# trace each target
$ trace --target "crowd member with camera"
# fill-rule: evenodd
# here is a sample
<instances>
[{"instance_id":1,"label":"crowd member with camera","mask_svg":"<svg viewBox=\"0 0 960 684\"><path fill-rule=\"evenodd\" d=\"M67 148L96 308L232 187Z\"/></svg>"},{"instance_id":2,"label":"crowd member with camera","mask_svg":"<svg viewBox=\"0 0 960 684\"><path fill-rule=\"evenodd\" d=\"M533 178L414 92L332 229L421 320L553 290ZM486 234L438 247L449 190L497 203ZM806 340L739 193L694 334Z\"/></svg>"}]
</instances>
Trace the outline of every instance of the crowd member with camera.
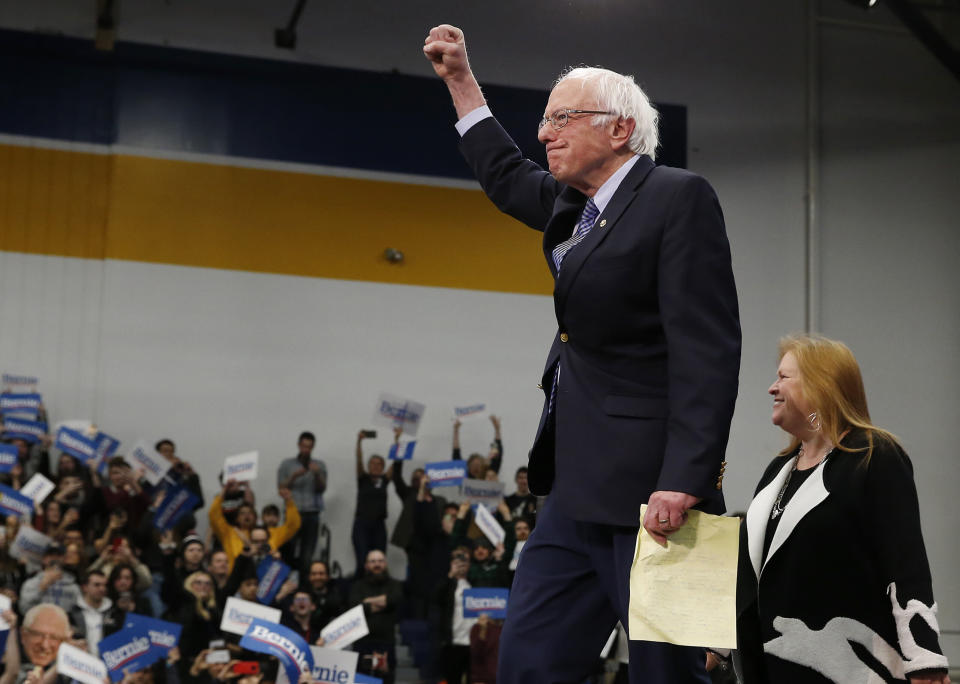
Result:
<instances>
[{"instance_id":1,"label":"crowd member with camera","mask_svg":"<svg viewBox=\"0 0 960 684\"><path fill-rule=\"evenodd\" d=\"M437 585L433 593L431 609L431 619L437 638L440 670L447 684L460 684L464 676L469 675L470 651L470 632L477 619L464 617L463 596L464 591L473 587L468 578L471 565L470 550L468 546L458 546L450 554L449 570L446 578Z\"/></svg>"},{"instance_id":2,"label":"crowd member with camera","mask_svg":"<svg viewBox=\"0 0 960 684\"><path fill-rule=\"evenodd\" d=\"M252 505L246 504L242 505L237 512L236 525L230 525L222 514L221 500L238 485L231 479L224 486L223 491L214 498L209 511L209 518L212 529L228 557L231 567L236 558L251 541L251 533L256 525L256 510ZM282 525L267 529L267 538L266 543L272 551L278 549L294 537L301 524L301 517L290 490L281 488L278 493L285 502L285 520Z\"/></svg>"},{"instance_id":3,"label":"crowd member with camera","mask_svg":"<svg viewBox=\"0 0 960 684\"><path fill-rule=\"evenodd\" d=\"M327 468L323 461L311 457L317 440L312 432L305 431L300 434L297 444L298 452L296 456L282 461L277 472L277 488L292 493L293 500L299 513L300 523L294 534L282 551L286 563L298 571L301 577L305 576L313 559L319 537L320 517L324 507L323 495L327 487Z\"/></svg>"},{"instance_id":4,"label":"crowd member with camera","mask_svg":"<svg viewBox=\"0 0 960 684\"><path fill-rule=\"evenodd\" d=\"M80 595L80 589L74 576L70 573L63 570L63 548L57 544L49 546L42 554L42 570L24 582L19 594L19 608L23 611L28 611L33 607L42 603L55 605L61 608L64 612L68 612L75 606Z\"/></svg>"},{"instance_id":5,"label":"crowd member with camera","mask_svg":"<svg viewBox=\"0 0 960 684\"><path fill-rule=\"evenodd\" d=\"M387 504L387 486L393 475L393 465L387 468L383 457L376 454L371 456L366 467L364 466L362 444L363 440L376 437L376 431L362 430L358 432L355 451L357 479L357 499L352 534L356 563L356 574L359 575L369 551L374 550L386 551L387 537L386 530ZM395 443L399 442L399 431L395 437Z\"/></svg>"}]
</instances>

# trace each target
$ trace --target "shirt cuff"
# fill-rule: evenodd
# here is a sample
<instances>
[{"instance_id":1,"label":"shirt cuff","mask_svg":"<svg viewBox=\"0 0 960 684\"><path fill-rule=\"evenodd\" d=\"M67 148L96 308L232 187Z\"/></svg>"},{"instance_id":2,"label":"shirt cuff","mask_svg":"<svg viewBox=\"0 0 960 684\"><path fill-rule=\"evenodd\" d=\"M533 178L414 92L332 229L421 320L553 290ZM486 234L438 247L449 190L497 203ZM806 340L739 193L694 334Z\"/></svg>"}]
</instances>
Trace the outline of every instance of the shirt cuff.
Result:
<instances>
[{"instance_id":1,"label":"shirt cuff","mask_svg":"<svg viewBox=\"0 0 960 684\"><path fill-rule=\"evenodd\" d=\"M493 116L491 111L488 105L483 105L468 113L455 124L457 130L461 137L465 135L469 129L482 120Z\"/></svg>"}]
</instances>

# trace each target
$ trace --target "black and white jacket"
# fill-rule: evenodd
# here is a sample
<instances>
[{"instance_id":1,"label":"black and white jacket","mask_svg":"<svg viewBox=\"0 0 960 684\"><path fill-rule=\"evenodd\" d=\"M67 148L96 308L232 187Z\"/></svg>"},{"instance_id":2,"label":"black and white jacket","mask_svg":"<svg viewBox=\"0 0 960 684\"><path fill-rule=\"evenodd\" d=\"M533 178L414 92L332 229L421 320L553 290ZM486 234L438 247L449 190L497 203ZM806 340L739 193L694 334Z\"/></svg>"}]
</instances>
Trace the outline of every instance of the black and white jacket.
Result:
<instances>
[{"instance_id":1,"label":"black and white jacket","mask_svg":"<svg viewBox=\"0 0 960 684\"><path fill-rule=\"evenodd\" d=\"M746 684L761 682L784 684L815 682L872 683L904 681L909 674L923 670L948 668L938 642L939 631L927 557L921 533L918 502L911 461L900 447L878 438L868 463L862 454L837 449L809 475L787 504L765 557L762 550L772 507L795 462L797 452L775 458L764 473L748 511L742 539L738 594L738 639ZM841 441L846 448L866 447L867 433L855 429Z\"/></svg>"}]
</instances>

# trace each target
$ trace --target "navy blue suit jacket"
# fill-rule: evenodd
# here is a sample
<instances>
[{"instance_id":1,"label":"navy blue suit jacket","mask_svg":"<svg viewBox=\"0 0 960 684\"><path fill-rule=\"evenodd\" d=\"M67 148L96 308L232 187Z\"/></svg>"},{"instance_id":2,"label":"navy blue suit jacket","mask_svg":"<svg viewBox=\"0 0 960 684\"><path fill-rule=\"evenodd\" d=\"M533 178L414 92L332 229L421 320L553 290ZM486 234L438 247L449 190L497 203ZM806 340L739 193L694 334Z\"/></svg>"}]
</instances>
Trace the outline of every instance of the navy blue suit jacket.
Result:
<instances>
[{"instance_id":1,"label":"navy blue suit jacket","mask_svg":"<svg viewBox=\"0 0 960 684\"><path fill-rule=\"evenodd\" d=\"M530 489L541 496L550 492L566 513L576 520L637 527L641 505L657 490L682 491L705 499L698 507L709 512L723 512L721 469L738 387L740 337L737 298L722 213L714 191L703 178L683 170L656 166L648 156L641 157L626 176L587 237L567 254L558 277L552 258L552 248L569 237L587 199L581 192L560 183L538 165L524 158L507 133L490 117L473 126L461 139L461 149L488 196L503 211L544 234L543 251L555 279L554 300L558 329L543 372L544 410L529 460ZM548 417L548 403L558 360L561 370L554 414Z\"/></svg>"}]
</instances>

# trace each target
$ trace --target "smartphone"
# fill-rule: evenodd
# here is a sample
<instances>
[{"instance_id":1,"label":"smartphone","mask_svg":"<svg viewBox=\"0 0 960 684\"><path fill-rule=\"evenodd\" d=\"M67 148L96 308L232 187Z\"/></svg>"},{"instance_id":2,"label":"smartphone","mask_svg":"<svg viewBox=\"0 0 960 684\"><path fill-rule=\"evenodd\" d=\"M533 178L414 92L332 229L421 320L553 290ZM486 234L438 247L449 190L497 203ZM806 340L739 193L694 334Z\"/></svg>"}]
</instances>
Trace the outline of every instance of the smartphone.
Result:
<instances>
[{"instance_id":1,"label":"smartphone","mask_svg":"<svg viewBox=\"0 0 960 684\"><path fill-rule=\"evenodd\" d=\"M232 673L240 675L257 675L260 671L260 664L256 661L238 661L233 664L232 669Z\"/></svg>"},{"instance_id":2,"label":"smartphone","mask_svg":"<svg viewBox=\"0 0 960 684\"><path fill-rule=\"evenodd\" d=\"M363 429L362 434L364 438L376 438L377 436L377 431L375 430L364 430Z\"/></svg>"}]
</instances>

